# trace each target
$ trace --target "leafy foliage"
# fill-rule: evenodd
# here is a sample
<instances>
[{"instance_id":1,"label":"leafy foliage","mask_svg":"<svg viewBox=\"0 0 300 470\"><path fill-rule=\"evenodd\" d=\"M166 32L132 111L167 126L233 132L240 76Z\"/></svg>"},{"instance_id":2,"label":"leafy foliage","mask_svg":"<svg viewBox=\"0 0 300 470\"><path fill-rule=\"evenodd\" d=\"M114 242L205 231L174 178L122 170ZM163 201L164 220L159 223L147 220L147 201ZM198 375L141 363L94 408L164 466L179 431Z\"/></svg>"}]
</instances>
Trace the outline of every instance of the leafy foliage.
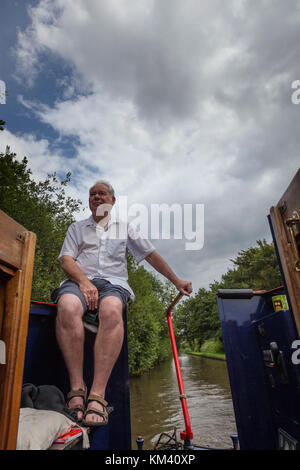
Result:
<instances>
[{"instance_id":1,"label":"leafy foliage","mask_svg":"<svg viewBox=\"0 0 300 470\"><path fill-rule=\"evenodd\" d=\"M178 331L178 340L183 346L185 350L189 349L198 352L204 343L209 344L209 340L220 341L222 337L219 315L216 298L217 293L219 289L235 289L249 288L256 290L268 290L283 284L282 281L274 247L272 243L270 244L263 240L257 240L257 246L239 252L236 258L231 260L235 267L230 269L222 277L220 282L215 282L211 284L209 289L200 288L194 297L187 300L180 305L177 310L175 319L176 327Z\"/></svg>"},{"instance_id":2,"label":"leafy foliage","mask_svg":"<svg viewBox=\"0 0 300 470\"><path fill-rule=\"evenodd\" d=\"M222 281L226 286L226 288L233 288L238 286L240 288L251 288L254 290L266 290L274 288L282 283L280 272L273 244L269 244L264 240L257 240L257 247L252 247L247 250L244 250L238 253L236 259L231 260L236 267L236 269L231 269L222 277Z\"/></svg>"},{"instance_id":3,"label":"leafy foliage","mask_svg":"<svg viewBox=\"0 0 300 470\"><path fill-rule=\"evenodd\" d=\"M137 267L136 263L129 271L129 282L135 293L136 297L136 301L128 305L128 332L129 354L130 373L134 374L138 374L153 367L156 364L170 357L171 351L165 312L166 308L167 293L169 286L162 283L142 266ZM168 300L170 304L170 296Z\"/></svg>"},{"instance_id":4,"label":"leafy foliage","mask_svg":"<svg viewBox=\"0 0 300 470\"><path fill-rule=\"evenodd\" d=\"M49 301L51 292L65 277L57 259L68 227L74 220L74 213L78 211L81 203L65 195L65 187L70 181L70 173L60 182L55 173L49 176L43 181L37 183L33 180L31 170L27 168L28 161L26 157L20 162L16 159L16 155L7 149L6 154L0 153L0 208L19 223L37 235L37 239L32 290L32 300Z\"/></svg>"}]
</instances>

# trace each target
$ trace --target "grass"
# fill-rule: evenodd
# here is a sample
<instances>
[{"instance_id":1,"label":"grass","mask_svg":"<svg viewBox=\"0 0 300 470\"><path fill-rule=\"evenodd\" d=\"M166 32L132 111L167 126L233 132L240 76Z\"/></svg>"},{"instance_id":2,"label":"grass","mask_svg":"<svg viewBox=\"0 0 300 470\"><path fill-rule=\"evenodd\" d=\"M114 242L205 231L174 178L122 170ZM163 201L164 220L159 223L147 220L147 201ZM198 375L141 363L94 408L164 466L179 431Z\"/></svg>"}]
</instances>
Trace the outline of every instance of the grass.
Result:
<instances>
[{"instance_id":1,"label":"grass","mask_svg":"<svg viewBox=\"0 0 300 470\"><path fill-rule=\"evenodd\" d=\"M222 360L226 360L226 357L224 353L213 353L195 352L190 352L189 354L197 356L200 356L208 358Z\"/></svg>"},{"instance_id":2,"label":"grass","mask_svg":"<svg viewBox=\"0 0 300 470\"><path fill-rule=\"evenodd\" d=\"M224 351L223 344L220 340L212 339L207 339L202 345L200 349L200 351L190 351L190 354L209 358L222 360L226 360L226 357Z\"/></svg>"}]
</instances>

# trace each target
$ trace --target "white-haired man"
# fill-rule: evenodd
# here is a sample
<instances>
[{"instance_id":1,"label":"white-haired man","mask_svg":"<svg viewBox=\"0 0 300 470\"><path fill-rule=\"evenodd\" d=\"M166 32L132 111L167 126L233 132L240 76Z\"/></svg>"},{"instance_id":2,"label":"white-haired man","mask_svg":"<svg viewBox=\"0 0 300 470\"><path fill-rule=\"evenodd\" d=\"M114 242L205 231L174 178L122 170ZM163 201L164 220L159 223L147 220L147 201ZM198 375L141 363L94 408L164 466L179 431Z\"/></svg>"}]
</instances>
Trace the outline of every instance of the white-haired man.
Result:
<instances>
[{"instance_id":1,"label":"white-haired man","mask_svg":"<svg viewBox=\"0 0 300 470\"><path fill-rule=\"evenodd\" d=\"M170 280L182 294L189 295L192 291L192 282L180 280L156 250L150 241L138 235L130 224L126 224L126 237L116 237L120 224L124 223L112 216L107 208L112 207L116 201L113 187L107 181L99 181L91 187L89 197L89 207L92 213L88 219L71 224L67 232L65 240L59 256L62 268L68 277L55 292L53 299L57 304L56 337L64 358L69 374L71 390L67 401L69 408L76 410L78 421L87 426L99 426L108 423L108 408L105 399L106 386L112 370L121 350L124 335L123 322L123 309L130 298L134 301L134 294L127 282L128 278L126 258L128 249L138 262L145 259L160 273ZM98 310L99 326L94 345L94 377L86 407L86 387L83 380L84 328L82 319L87 310Z\"/></svg>"}]
</instances>

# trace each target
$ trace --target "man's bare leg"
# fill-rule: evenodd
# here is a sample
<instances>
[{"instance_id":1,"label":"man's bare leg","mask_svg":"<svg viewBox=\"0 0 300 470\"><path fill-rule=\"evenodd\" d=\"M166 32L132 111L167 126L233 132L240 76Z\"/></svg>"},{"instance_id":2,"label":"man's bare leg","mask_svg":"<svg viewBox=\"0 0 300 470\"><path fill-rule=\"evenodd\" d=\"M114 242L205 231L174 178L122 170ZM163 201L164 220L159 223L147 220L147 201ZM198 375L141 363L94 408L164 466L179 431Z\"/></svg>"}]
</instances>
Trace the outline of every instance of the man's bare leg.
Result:
<instances>
[{"instance_id":1,"label":"man's bare leg","mask_svg":"<svg viewBox=\"0 0 300 470\"><path fill-rule=\"evenodd\" d=\"M83 375L84 334L84 328L82 320L83 312L82 304L79 298L75 295L67 293L61 296L57 304L56 335L58 343L62 352L69 375L71 390L78 390L84 388ZM71 408L77 405L83 405L83 398L79 397L73 397L70 401L68 406ZM80 412L77 414L79 421L82 417L82 413Z\"/></svg>"},{"instance_id":2,"label":"man's bare leg","mask_svg":"<svg viewBox=\"0 0 300 470\"><path fill-rule=\"evenodd\" d=\"M120 299L114 296L108 296L101 301L99 311L99 327L95 341L94 350L94 378L90 393L99 395L105 397L106 386L114 365L120 353L122 346L124 337L123 314L123 305ZM101 416L93 413L88 413L84 422L95 422L104 420ZM101 410L104 408L97 402L91 401L88 406Z\"/></svg>"}]
</instances>

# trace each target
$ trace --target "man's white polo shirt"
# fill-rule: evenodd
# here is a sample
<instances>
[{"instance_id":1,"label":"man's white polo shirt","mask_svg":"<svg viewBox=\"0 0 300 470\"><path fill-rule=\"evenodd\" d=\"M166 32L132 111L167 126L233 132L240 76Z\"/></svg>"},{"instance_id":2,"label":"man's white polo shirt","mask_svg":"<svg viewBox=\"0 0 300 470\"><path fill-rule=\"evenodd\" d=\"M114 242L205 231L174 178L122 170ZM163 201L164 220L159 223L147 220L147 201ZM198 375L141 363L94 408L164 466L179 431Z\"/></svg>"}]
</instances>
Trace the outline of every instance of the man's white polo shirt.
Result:
<instances>
[{"instance_id":1,"label":"man's white polo shirt","mask_svg":"<svg viewBox=\"0 0 300 470\"><path fill-rule=\"evenodd\" d=\"M113 284L121 286L130 292L131 300L135 299L134 294L128 283L127 259L128 249L138 263L141 261L155 249L153 245L149 240L142 237L132 224L112 217L105 229L95 222L92 215L87 219L70 224L59 256L59 260L64 255L70 255L84 274L91 280L96 277L107 280Z\"/></svg>"}]
</instances>

